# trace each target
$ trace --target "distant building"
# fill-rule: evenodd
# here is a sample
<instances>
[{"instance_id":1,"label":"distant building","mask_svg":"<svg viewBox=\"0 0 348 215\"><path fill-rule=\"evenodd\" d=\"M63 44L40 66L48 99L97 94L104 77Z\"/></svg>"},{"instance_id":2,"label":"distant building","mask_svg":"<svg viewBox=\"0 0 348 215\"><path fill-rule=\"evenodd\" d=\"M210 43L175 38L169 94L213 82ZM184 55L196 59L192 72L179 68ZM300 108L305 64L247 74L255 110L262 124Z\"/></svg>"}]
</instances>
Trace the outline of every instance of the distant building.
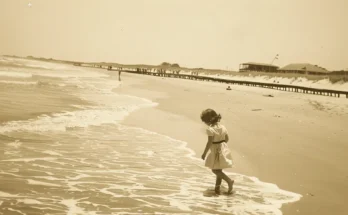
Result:
<instances>
[{"instance_id":1,"label":"distant building","mask_svg":"<svg viewBox=\"0 0 348 215\"><path fill-rule=\"evenodd\" d=\"M280 67L271 64L257 63L251 62L247 62L249 63L244 63L239 65L239 72L255 71L258 72L277 72L277 69Z\"/></svg>"},{"instance_id":2,"label":"distant building","mask_svg":"<svg viewBox=\"0 0 348 215\"><path fill-rule=\"evenodd\" d=\"M279 72L288 73L309 74L318 75L326 75L330 73L330 71L329 71L324 68L317 65L314 65L306 63L297 63L295 64L290 64L286 66L279 69L278 70Z\"/></svg>"}]
</instances>

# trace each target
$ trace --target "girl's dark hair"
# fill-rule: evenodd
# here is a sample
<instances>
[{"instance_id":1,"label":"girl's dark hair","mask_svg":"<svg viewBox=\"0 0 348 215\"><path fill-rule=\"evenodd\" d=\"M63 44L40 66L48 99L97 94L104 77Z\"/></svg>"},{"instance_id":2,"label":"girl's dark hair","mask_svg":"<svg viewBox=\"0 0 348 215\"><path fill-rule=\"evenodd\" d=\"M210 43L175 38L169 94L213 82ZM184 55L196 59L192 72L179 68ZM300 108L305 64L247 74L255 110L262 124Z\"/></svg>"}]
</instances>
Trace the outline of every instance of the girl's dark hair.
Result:
<instances>
[{"instance_id":1,"label":"girl's dark hair","mask_svg":"<svg viewBox=\"0 0 348 215\"><path fill-rule=\"evenodd\" d=\"M215 124L216 123L220 121L222 117L221 116L221 115L216 113L213 109L208 109L204 110L201 114L201 120L205 123L209 125Z\"/></svg>"}]
</instances>

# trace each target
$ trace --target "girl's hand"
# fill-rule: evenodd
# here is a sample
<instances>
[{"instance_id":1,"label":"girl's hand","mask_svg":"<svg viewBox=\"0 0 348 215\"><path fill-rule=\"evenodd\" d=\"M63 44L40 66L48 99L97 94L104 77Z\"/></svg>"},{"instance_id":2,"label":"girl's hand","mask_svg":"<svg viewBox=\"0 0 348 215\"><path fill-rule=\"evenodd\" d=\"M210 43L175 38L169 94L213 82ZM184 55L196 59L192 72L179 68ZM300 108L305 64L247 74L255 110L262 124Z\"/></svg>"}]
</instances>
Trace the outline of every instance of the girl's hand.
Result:
<instances>
[{"instance_id":1,"label":"girl's hand","mask_svg":"<svg viewBox=\"0 0 348 215\"><path fill-rule=\"evenodd\" d=\"M206 154L202 154L201 158L203 159L201 160L205 160Z\"/></svg>"}]
</instances>

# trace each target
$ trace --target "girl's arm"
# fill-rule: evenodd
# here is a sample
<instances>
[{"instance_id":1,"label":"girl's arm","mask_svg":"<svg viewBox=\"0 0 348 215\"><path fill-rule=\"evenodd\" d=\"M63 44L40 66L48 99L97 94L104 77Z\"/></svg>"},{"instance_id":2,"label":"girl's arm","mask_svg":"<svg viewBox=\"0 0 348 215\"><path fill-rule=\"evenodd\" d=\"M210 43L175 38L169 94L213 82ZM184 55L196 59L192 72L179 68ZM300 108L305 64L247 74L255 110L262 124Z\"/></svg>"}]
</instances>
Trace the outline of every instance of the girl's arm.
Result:
<instances>
[{"instance_id":1,"label":"girl's arm","mask_svg":"<svg viewBox=\"0 0 348 215\"><path fill-rule=\"evenodd\" d=\"M227 133L225 136L225 142L227 143L229 141L229 137Z\"/></svg>"},{"instance_id":2,"label":"girl's arm","mask_svg":"<svg viewBox=\"0 0 348 215\"><path fill-rule=\"evenodd\" d=\"M213 141L213 136L208 136L208 141L206 145L205 149L201 157L203 160L204 160L209 149Z\"/></svg>"}]
</instances>

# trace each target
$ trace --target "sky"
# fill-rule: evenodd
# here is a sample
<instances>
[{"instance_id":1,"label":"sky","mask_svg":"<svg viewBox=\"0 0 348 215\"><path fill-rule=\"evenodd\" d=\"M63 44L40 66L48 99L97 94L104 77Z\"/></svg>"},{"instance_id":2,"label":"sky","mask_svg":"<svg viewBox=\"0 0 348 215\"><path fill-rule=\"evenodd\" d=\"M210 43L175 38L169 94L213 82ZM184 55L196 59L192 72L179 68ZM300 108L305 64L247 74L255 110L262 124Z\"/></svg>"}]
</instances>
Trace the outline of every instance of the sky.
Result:
<instances>
[{"instance_id":1,"label":"sky","mask_svg":"<svg viewBox=\"0 0 348 215\"><path fill-rule=\"evenodd\" d=\"M31 56L90 62L114 62L126 64L146 64L157 65L163 62L177 63L186 67L198 67L219 69L238 70L240 63L250 62L271 63L277 53L279 57L272 63L281 67L291 63L307 63L316 64L331 70L340 70L348 68L348 1L342 0L181 0L0 0L0 55Z\"/></svg>"}]
</instances>

